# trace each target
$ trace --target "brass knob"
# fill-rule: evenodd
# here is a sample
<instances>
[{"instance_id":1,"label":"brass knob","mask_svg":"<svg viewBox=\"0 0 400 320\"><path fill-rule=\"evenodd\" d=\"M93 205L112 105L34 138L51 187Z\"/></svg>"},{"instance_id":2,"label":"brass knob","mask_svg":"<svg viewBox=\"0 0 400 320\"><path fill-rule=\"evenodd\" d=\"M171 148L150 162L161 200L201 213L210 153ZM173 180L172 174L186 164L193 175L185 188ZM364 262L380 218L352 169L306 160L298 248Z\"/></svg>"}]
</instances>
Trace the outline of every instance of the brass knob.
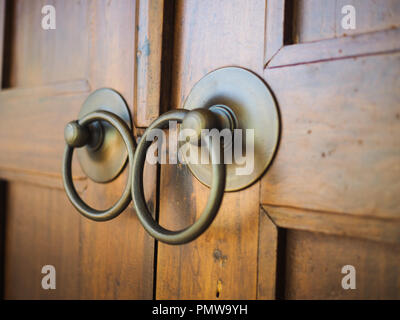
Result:
<instances>
[{"instance_id":1,"label":"brass knob","mask_svg":"<svg viewBox=\"0 0 400 320\"><path fill-rule=\"evenodd\" d=\"M77 148L82 147L88 144L89 138L89 131L87 127L86 126L82 126L77 122L79 121L70 121L66 126L64 131L64 135L66 143L71 147L73 147Z\"/></svg>"}]
</instances>

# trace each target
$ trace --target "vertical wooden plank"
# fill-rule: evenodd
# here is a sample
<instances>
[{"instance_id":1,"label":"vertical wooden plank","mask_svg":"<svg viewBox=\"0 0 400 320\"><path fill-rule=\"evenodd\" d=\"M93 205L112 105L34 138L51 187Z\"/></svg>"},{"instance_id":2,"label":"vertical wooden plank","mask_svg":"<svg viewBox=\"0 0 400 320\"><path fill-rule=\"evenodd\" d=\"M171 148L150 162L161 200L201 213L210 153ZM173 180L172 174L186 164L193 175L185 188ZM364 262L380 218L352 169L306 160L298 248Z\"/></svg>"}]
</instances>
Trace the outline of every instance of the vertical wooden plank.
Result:
<instances>
[{"instance_id":1,"label":"vertical wooden plank","mask_svg":"<svg viewBox=\"0 0 400 320\"><path fill-rule=\"evenodd\" d=\"M5 288L4 283L5 285L5 274L4 270L5 262L5 240L6 224L5 226L6 221L7 199L7 184L5 180L0 180L0 299L4 299Z\"/></svg>"},{"instance_id":2,"label":"vertical wooden plank","mask_svg":"<svg viewBox=\"0 0 400 320\"><path fill-rule=\"evenodd\" d=\"M193 242L180 246L173 246L160 243L158 249L156 299L255 299L257 294L257 269L259 202L259 182L242 191L225 193L223 201L216 218L208 230ZM224 66L235 65L247 68L259 74L262 72L264 59L265 0L243 2L239 0L212 1L189 1L176 1L171 102L171 106L180 107L195 83L210 71ZM196 180L185 165L161 165L159 224L172 230L178 230L193 223L201 214L209 194L209 189Z\"/></svg>"},{"instance_id":3,"label":"vertical wooden plank","mask_svg":"<svg viewBox=\"0 0 400 320\"><path fill-rule=\"evenodd\" d=\"M6 204L6 185L5 181L0 180L0 299L3 299L4 291L4 273L5 253L4 249L5 241L5 226ZM0 90L2 90L3 84L3 67L4 43L5 21L5 0L0 0Z\"/></svg>"},{"instance_id":4,"label":"vertical wooden plank","mask_svg":"<svg viewBox=\"0 0 400 320\"><path fill-rule=\"evenodd\" d=\"M80 235L81 252L80 297L94 299L151 299L153 295L153 279L154 241L145 231L138 220L132 206L131 204L119 217L105 223L99 223L82 218ZM90 1L89 11L89 24L93 26L90 33L90 46L89 51L91 63L89 70L89 80L94 89L105 87L111 87L120 92L127 102L132 114L134 97L134 43L135 13L136 7L134 1ZM104 185L89 181L87 190L83 194L83 199L97 208L107 208L117 201L123 191L128 175L128 164L123 173L116 180ZM145 193L150 209L155 211L157 174L155 166L145 168L144 177L146 188Z\"/></svg>"},{"instance_id":5,"label":"vertical wooden plank","mask_svg":"<svg viewBox=\"0 0 400 320\"><path fill-rule=\"evenodd\" d=\"M255 299L257 290L257 262L259 195L259 182L251 187L239 193L226 193L217 216L208 230L193 242L184 245L174 246L159 243L158 248L156 299ZM193 223L200 215L205 205L210 190L198 182L185 166L178 166L177 171L170 168L162 170L160 197L160 225L172 230L179 230Z\"/></svg>"},{"instance_id":6,"label":"vertical wooden plank","mask_svg":"<svg viewBox=\"0 0 400 320\"><path fill-rule=\"evenodd\" d=\"M5 0L0 0L0 91L2 87L3 71L3 65L4 45L5 25Z\"/></svg>"},{"instance_id":7,"label":"vertical wooden plank","mask_svg":"<svg viewBox=\"0 0 400 320\"><path fill-rule=\"evenodd\" d=\"M104 1L91 0L87 3L88 7L88 17L89 21L86 23L90 26L89 33L89 60L88 75L89 81L93 90L103 87L113 88L123 96L133 115L134 85L134 67L135 59L134 55L135 29L135 1Z\"/></svg>"},{"instance_id":8,"label":"vertical wooden plank","mask_svg":"<svg viewBox=\"0 0 400 320\"><path fill-rule=\"evenodd\" d=\"M62 190L46 188L19 182L8 182L7 199L5 251L5 299L79 299L80 250L79 229L80 222L83 218L75 211ZM53 265L56 270L56 290L44 290L41 285L42 275L41 270L44 265Z\"/></svg>"},{"instance_id":9,"label":"vertical wooden plank","mask_svg":"<svg viewBox=\"0 0 400 320\"><path fill-rule=\"evenodd\" d=\"M149 299L153 298L154 239L148 235L138 220L138 219L131 203L120 216L104 223L100 223L83 218L81 219L80 238L80 257L81 261L80 284L80 299ZM126 172L110 184L100 185L89 181L87 190L83 195L83 199L97 208L104 209L111 206L120 196L123 190L127 176ZM147 205L153 213L156 209L156 187L157 175L156 166L146 166L144 172L145 195L148 200ZM70 213L77 215L76 211Z\"/></svg>"},{"instance_id":10,"label":"vertical wooden plank","mask_svg":"<svg viewBox=\"0 0 400 320\"><path fill-rule=\"evenodd\" d=\"M276 298L276 285L277 269L278 247L278 228L268 215L264 209L260 208L259 227L258 256L258 266L257 295L257 299L262 300L271 300Z\"/></svg>"},{"instance_id":11,"label":"vertical wooden plank","mask_svg":"<svg viewBox=\"0 0 400 320\"><path fill-rule=\"evenodd\" d=\"M268 0L266 7L265 42L265 64L267 64L279 50L283 47L284 43L285 11L285 4L286 0Z\"/></svg>"},{"instance_id":12,"label":"vertical wooden plank","mask_svg":"<svg viewBox=\"0 0 400 320\"><path fill-rule=\"evenodd\" d=\"M136 92L134 115L134 122L137 127L146 127L154 120L158 117L160 108L160 97L162 76L161 71L162 65L164 12L164 0L137 0L137 13L136 17L137 21L136 60L136 80L135 84L136 88Z\"/></svg>"}]
</instances>

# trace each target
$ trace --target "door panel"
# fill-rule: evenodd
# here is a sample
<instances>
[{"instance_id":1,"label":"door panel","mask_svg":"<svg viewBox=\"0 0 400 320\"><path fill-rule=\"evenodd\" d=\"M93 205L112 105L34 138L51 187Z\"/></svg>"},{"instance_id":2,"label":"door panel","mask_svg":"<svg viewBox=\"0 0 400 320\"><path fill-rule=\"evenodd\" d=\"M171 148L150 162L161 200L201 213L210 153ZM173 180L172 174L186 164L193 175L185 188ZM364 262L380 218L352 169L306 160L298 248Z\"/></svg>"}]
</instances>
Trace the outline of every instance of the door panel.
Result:
<instances>
[{"instance_id":1,"label":"door panel","mask_svg":"<svg viewBox=\"0 0 400 320\"><path fill-rule=\"evenodd\" d=\"M399 299L400 276L398 270L398 264L400 257L400 244L390 244L338 236L294 230L288 230L286 236L286 247L285 294L283 298L288 299L381 299L389 298ZM353 265L356 270L356 290L343 290L341 285L344 275L341 271L344 265Z\"/></svg>"},{"instance_id":2,"label":"door panel","mask_svg":"<svg viewBox=\"0 0 400 320\"><path fill-rule=\"evenodd\" d=\"M282 68L266 69L265 78L279 99L282 122L282 130L281 143L274 164L262 180L261 203L305 208L326 211L389 218L399 218L399 201L397 196L400 185L400 167L399 163L400 151L400 122L398 118L400 112L399 75L400 69L398 53L368 57L363 57Z\"/></svg>"},{"instance_id":3,"label":"door panel","mask_svg":"<svg viewBox=\"0 0 400 320\"><path fill-rule=\"evenodd\" d=\"M334 38L390 29L399 27L400 3L395 0L382 0L378 1L370 0L287 0L287 14L293 18L289 22L292 27L292 33L290 37L294 43L302 43ZM356 10L356 29L343 29L341 25L341 18L345 15L341 15L342 7L352 5Z\"/></svg>"},{"instance_id":4,"label":"door panel","mask_svg":"<svg viewBox=\"0 0 400 320\"><path fill-rule=\"evenodd\" d=\"M211 70L230 65L239 65L261 75L273 91L280 107L282 128L280 145L272 166L261 180L260 199L258 199L258 184L239 192L226 194L217 218L208 231L195 242L176 248L159 243L158 250L156 298L210 299L251 298L267 299L276 298L398 298L399 284L397 280L399 245L399 162L399 87L398 29L394 23L398 14L397 3L387 0L376 12L367 2L353 1L361 25L354 33L357 37L347 38L340 26L342 1L332 1L323 5L314 1L271 1L236 2L178 1L176 5L172 93L171 106L180 107L196 82ZM160 223L175 230L190 225L200 213L209 191L194 179L186 167L163 165L161 169L160 192ZM360 288L356 293L341 288L341 266L353 263L359 273ZM253 286L254 274L250 270L257 270L257 282ZM382 259L375 259L372 254L378 250ZM263 204L260 214L254 202ZM241 242L246 243L247 251L242 251ZM258 247L258 255L254 254L252 247ZM380 288L376 293L373 289L375 284ZM265 63L261 70L262 59Z\"/></svg>"},{"instance_id":5,"label":"door panel","mask_svg":"<svg viewBox=\"0 0 400 320\"><path fill-rule=\"evenodd\" d=\"M81 218L77 214L72 215L73 209L61 190L47 188L22 182L9 182L7 188L7 200L5 248L5 299L12 299L54 299L79 297L79 280L80 250L79 227ZM42 266L52 264L56 269L57 290L43 290L40 284L43 276L41 272Z\"/></svg>"},{"instance_id":6,"label":"door panel","mask_svg":"<svg viewBox=\"0 0 400 320\"><path fill-rule=\"evenodd\" d=\"M8 21L6 33L10 33L9 38L10 42L6 43L7 54L10 60L6 71L7 87L27 87L38 86L46 84L86 78L86 70L88 63L88 47L89 31L87 18L89 6L88 2L55 0L52 4L56 9L56 30L46 31L41 29L41 22L44 15L40 11L46 3L42 1L33 1L17 0L15 1L7 1L7 13Z\"/></svg>"},{"instance_id":7,"label":"door panel","mask_svg":"<svg viewBox=\"0 0 400 320\"><path fill-rule=\"evenodd\" d=\"M259 199L259 182L242 192L226 193L217 217L209 229L194 242L177 247L159 244L158 249L156 297L160 299L172 298L181 299L255 299L257 288L257 258ZM172 69L172 92L171 105L177 108L182 107L184 100L195 83L209 72L217 68L234 65L247 68L262 76L265 18L265 1L194 1L176 1L175 8L174 61ZM162 165L160 185L160 224L173 230L177 230L194 222L200 215L208 197L209 190L196 180L185 166Z\"/></svg>"},{"instance_id":8,"label":"door panel","mask_svg":"<svg viewBox=\"0 0 400 320\"><path fill-rule=\"evenodd\" d=\"M273 243L260 243L260 254L276 249L275 266L259 259L259 286L262 290L260 298L268 298L267 274L276 273L275 297L291 299L399 299L400 285L398 278L400 246L399 215L400 135L399 56L399 30L393 21L399 19L398 2L382 1L377 9L368 1L333 2L328 5L305 0L297 2L269 2L267 27L265 79L275 93L280 107L282 127L280 146L273 164L261 181L260 199L265 217L260 227L275 225ZM352 31L353 37L346 37L340 25L343 4L353 4L357 14L357 29ZM357 290L343 290L341 268L346 265L352 265L356 268ZM284 27L277 31L271 25L280 21Z\"/></svg>"},{"instance_id":9,"label":"door panel","mask_svg":"<svg viewBox=\"0 0 400 320\"><path fill-rule=\"evenodd\" d=\"M133 115L134 111L135 42L136 4L132 1L52 1L56 10L56 30L42 30L41 25L43 1L7 1L6 20L5 62L3 89L0 93L0 177L7 180L5 218L5 298L17 299L60 298L151 299L153 294L153 273L154 241L142 228L131 205L121 216L107 223L97 223L81 217L68 201L62 186L61 175L61 163L64 147L63 130L66 123L76 118L83 102L91 91L103 87L115 88L124 97ZM75 160L73 170L75 184L84 201L96 208L103 209L113 204L121 194L127 178L127 168L115 181L103 185L94 183L83 174ZM155 211L156 170L154 166L145 169L146 193L150 208ZM48 291L41 288L41 267L48 264L56 267L57 289Z\"/></svg>"}]
</instances>

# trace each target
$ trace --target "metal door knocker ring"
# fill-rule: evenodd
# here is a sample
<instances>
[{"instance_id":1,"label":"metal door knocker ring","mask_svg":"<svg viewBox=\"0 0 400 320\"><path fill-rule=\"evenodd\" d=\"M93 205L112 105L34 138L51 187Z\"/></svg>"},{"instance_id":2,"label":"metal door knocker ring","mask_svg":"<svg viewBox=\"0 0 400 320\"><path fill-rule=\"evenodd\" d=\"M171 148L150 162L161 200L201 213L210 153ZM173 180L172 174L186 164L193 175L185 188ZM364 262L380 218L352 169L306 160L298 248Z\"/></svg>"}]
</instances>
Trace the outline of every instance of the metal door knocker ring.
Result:
<instances>
[{"instance_id":1,"label":"metal door knocker ring","mask_svg":"<svg viewBox=\"0 0 400 320\"><path fill-rule=\"evenodd\" d=\"M168 230L159 225L153 218L151 213L147 206L144 195L143 182L143 173L147 150L153 142L146 139L147 134L154 129L163 129L168 126L169 121L176 121L182 123L187 115L197 111L179 110L168 112L162 115L151 124L145 132L140 141L137 147L132 164L132 196L136 212L143 226L149 234L158 240L170 244L183 244L191 241L195 239L203 233L207 229L214 219L219 209L224 193L226 177L225 174L225 164L220 161L217 163L212 159L222 159L220 146L217 144L211 144L209 149L212 165L212 178L210 194L206 205L199 219L192 225L180 231L174 231Z\"/></svg>"},{"instance_id":2,"label":"metal door knocker ring","mask_svg":"<svg viewBox=\"0 0 400 320\"><path fill-rule=\"evenodd\" d=\"M216 216L222 202L224 192L244 189L259 179L269 167L276 152L280 134L279 112L273 95L264 81L250 71L235 67L229 67L216 70L208 74L195 84L185 101L183 108L168 112L162 115L149 126L141 138L135 150L134 140L130 126L131 121L129 111L123 98L112 89L99 89L89 95L82 108L77 121L69 122L64 133L67 144L64 154L62 174L65 190L71 202L83 216L96 221L106 221L118 216L128 205L132 198L138 218L148 233L158 240L170 244L184 244L197 238L208 228ZM191 129L195 138L189 145L189 153L198 154L203 129L220 131L228 129L233 139L238 132L246 137L244 152L249 161L251 169L245 174L236 174L243 165L238 161L224 162L224 151L231 153L232 146L240 149L243 145L242 139L233 140L229 148L211 139L206 145L212 165L186 161L190 172L202 183L210 188L210 193L205 207L199 219L190 226L178 231L167 230L156 222L146 204L143 185L143 173L148 149L153 142L148 134L155 129L165 129L171 121L178 121L183 129ZM129 176L121 198L108 210L97 210L87 205L79 196L72 181L71 163L74 148L78 148L77 155L83 172L94 181L102 183L110 181L117 177L129 159Z\"/></svg>"},{"instance_id":3,"label":"metal door knocker ring","mask_svg":"<svg viewBox=\"0 0 400 320\"><path fill-rule=\"evenodd\" d=\"M67 143L65 149L63 159L62 174L64 187L69 199L76 209L84 216L92 220L99 221L107 221L119 215L129 204L131 200L131 176L130 171L127 181L126 186L121 197L113 206L105 210L98 210L91 207L84 202L78 194L74 186L72 176L72 170L71 165L74 148L83 147L89 143L89 132L88 125L97 121L105 121L118 130L126 146L129 161L133 161L135 147L129 127L120 117L107 111L95 111L84 116L77 121L73 121L68 124L65 129L65 138Z\"/></svg>"}]
</instances>

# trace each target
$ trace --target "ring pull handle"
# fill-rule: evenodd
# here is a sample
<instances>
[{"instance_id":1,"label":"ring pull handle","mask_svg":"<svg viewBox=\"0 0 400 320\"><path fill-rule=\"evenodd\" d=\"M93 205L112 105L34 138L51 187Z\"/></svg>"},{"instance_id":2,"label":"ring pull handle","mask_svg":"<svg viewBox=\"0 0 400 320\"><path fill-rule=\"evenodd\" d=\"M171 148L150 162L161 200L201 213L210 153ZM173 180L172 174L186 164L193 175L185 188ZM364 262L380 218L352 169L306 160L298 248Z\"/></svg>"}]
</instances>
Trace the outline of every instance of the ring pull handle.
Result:
<instances>
[{"instance_id":1,"label":"ring pull handle","mask_svg":"<svg viewBox=\"0 0 400 320\"><path fill-rule=\"evenodd\" d=\"M195 223L188 227L179 231L174 231L168 230L159 225L153 218L146 204L143 186L143 173L147 150L153 141L147 141L147 135L154 129L163 129L167 127L170 121L176 121L184 127L194 129L197 134L200 134L201 129L211 129L218 125L218 116L209 110L201 109L191 111L185 110L170 111L162 115L150 125L141 138L136 150L132 164L132 196L136 212L143 226L149 234L158 240L170 244L183 244L192 241L202 234L210 225L214 219L220 207L224 193L226 177L226 170L225 165L222 160L223 151L219 144L213 143L209 143L209 150L211 158L212 168L212 180L210 194L206 205L200 217Z\"/></svg>"},{"instance_id":2,"label":"ring pull handle","mask_svg":"<svg viewBox=\"0 0 400 320\"><path fill-rule=\"evenodd\" d=\"M105 121L113 127L118 130L126 146L129 161L133 161L135 147L131 133L129 128L125 121L118 116L108 111L94 111L84 116L79 120L68 123L64 132L66 145L63 157L62 176L65 190L69 199L76 209L84 216L92 220L99 221L107 221L119 215L129 204L131 200L131 173L130 171L125 188L122 195L116 203L108 209L104 210L98 210L91 207L84 202L78 194L73 184L71 164L74 149L82 147L95 148L101 144L102 138L102 130L100 121ZM96 127L95 130L90 130L89 126Z\"/></svg>"}]
</instances>

